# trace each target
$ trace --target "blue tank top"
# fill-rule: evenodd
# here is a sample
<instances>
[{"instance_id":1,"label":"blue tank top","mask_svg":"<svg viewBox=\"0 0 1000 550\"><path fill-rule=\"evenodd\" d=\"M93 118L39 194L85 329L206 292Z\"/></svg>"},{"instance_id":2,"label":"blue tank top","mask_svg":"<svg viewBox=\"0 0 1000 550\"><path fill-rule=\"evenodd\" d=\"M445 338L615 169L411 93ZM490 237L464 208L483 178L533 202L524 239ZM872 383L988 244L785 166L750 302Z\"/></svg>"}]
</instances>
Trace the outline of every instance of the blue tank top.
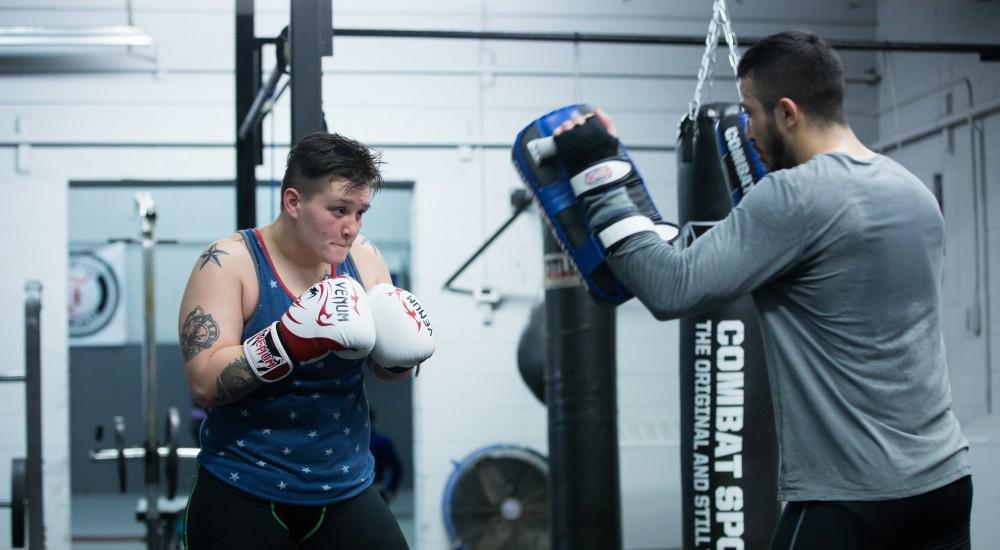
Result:
<instances>
[{"instance_id":1,"label":"blue tank top","mask_svg":"<svg viewBox=\"0 0 1000 550\"><path fill-rule=\"evenodd\" d=\"M232 403L208 409L200 431L201 451L197 457L202 467L221 480L245 492L268 501L304 505L324 505L350 498L360 493L373 483L374 460L369 449L370 429L368 405L364 383L365 359L347 360L331 355L321 361L298 367L286 378L278 382L265 384L248 396ZM254 259L260 292L256 310L246 324L242 336L244 340L278 319L295 300L275 270L258 229L240 231ZM335 272L361 280L349 255L347 259Z\"/></svg>"}]
</instances>

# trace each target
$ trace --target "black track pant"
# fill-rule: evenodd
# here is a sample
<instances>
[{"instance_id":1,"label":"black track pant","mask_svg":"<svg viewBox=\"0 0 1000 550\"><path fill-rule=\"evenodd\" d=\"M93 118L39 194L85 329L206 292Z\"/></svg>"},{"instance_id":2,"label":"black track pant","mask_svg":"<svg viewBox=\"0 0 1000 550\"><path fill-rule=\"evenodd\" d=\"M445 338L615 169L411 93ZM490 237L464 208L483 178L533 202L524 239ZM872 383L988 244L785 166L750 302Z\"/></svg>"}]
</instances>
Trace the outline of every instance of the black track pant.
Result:
<instances>
[{"instance_id":1,"label":"black track pant","mask_svg":"<svg viewBox=\"0 0 1000 550\"><path fill-rule=\"evenodd\" d=\"M199 468L189 500L185 520L185 548L192 550L255 549L279 550L284 549L407 550L408 546L396 520L377 491L370 488L352 499L325 506L297 506L274 503L248 495L226 484Z\"/></svg>"},{"instance_id":2,"label":"black track pant","mask_svg":"<svg viewBox=\"0 0 1000 550\"><path fill-rule=\"evenodd\" d=\"M969 525L973 490L970 476L966 476L947 485L923 494L905 498L885 501L815 501L789 502L782 513L771 544L771 550L824 550L828 549L885 550L967 550L971 548Z\"/></svg>"}]
</instances>

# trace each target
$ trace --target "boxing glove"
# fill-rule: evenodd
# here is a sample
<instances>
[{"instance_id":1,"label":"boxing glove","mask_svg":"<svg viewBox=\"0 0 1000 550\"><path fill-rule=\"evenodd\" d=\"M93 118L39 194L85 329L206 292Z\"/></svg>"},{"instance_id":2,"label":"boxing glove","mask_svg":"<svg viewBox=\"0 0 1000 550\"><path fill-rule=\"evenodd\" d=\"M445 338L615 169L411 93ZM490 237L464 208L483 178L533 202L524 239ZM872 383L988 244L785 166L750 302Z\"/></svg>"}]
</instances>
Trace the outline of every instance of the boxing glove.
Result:
<instances>
[{"instance_id":1,"label":"boxing glove","mask_svg":"<svg viewBox=\"0 0 1000 550\"><path fill-rule=\"evenodd\" d=\"M402 372L420 364L434 354L433 327L426 311L418 299L410 292L383 282L369 290L369 299L377 337L375 345L369 357L376 363L391 372Z\"/></svg>"},{"instance_id":2,"label":"boxing glove","mask_svg":"<svg viewBox=\"0 0 1000 550\"><path fill-rule=\"evenodd\" d=\"M356 359L367 356L375 345L376 334L373 319L364 288L354 279L345 275L324 280L310 287L290 306L280 319L244 341L244 352L254 373L264 382L275 382L288 376L295 366L321 359L330 353L346 359Z\"/></svg>"},{"instance_id":3,"label":"boxing glove","mask_svg":"<svg viewBox=\"0 0 1000 550\"><path fill-rule=\"evenodd\" d=\"M652 231L668 242L676 237L678 232L676 227L663 221L656 209L642 179L631 160L620 154L618 138L611 135L596 116L590 116L584 123L554 137L557 157L571 176L570 181L575 196L585 205L619 188L624 188L626 200L618 201L620 208L600 220L591 220L593 228L605 249L612 250L616 244L629 236L640 232Z\"/></svg>"}]
</instances>

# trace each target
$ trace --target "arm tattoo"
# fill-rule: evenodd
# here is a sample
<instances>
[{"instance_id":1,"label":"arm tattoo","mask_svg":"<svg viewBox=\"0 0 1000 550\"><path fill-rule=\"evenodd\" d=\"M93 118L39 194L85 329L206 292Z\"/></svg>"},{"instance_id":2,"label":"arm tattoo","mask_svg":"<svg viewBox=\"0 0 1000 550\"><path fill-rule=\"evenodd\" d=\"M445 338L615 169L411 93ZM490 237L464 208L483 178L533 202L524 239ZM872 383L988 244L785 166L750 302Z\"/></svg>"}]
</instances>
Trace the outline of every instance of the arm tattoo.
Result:
<instances>
[{"instance_id":1,"label":"arm tattoo","mask_svg":"<svg viewBox=\"0 0 1000 550\"><path fill-rule=\"evenodd\" d=\"M240 356L227 365L217 379L217 400L221 403L226 403L238 400L248 395L258 388L262 383L253 373L245 356Z\"/></svg>"},{"instance_id":2,"label":"arm tattoo","mask_svg":"<svg viewBox=\"0 0 1000 550\"><path fill-rule=\"evenodd\" d=\"M199 257L200 263L199 270L203 269L209 262L221 267L220 255L229 255L229 253L218 249L217 244L213 244Z\"/></svg>"},{"instance_id":3,"label":"arm tattoo","mask_svg":"<svg viewBox=\"0 0 1000 550\"><path fill-rule=\"evenodd\" d=\"M186 363L202 351L208 349L218 340L220 331L218 325L210 314L206 313L201 306L196 306L187 316L184 322L180 338L182 354Z\"/></svg>"}]
</instances>

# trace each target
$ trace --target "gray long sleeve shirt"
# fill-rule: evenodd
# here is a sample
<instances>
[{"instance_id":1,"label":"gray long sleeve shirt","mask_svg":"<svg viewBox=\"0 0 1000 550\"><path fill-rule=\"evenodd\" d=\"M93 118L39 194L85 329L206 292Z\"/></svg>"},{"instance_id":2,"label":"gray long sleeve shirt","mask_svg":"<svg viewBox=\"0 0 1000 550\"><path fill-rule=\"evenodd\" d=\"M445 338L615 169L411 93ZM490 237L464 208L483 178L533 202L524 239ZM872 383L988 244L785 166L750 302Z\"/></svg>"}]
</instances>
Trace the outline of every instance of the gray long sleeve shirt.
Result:
<instances>
[{"instance_id":1,"label":"gray long sleeve shirt","mask_svg":"<svg viewBox=\"0 0 1000 550\"><path fill-rule=\"evenodd\" d=\"M944 485L970 472L965 459L968 444L953 413L941 325L940 290L942 274L944 223L933 196L915 176L887 156L861 162L838 152L818 155L801 166L768 174L725 219L681 251L647 232L628 238L607 260L616 275L659 320L710 310L751 292L760 316L780 453L779 494L780 500L886 500L919 494ZM628 200L619 191L590 202L589 211L595 223L611 215Z\"/></svg>"}]
</instances>

